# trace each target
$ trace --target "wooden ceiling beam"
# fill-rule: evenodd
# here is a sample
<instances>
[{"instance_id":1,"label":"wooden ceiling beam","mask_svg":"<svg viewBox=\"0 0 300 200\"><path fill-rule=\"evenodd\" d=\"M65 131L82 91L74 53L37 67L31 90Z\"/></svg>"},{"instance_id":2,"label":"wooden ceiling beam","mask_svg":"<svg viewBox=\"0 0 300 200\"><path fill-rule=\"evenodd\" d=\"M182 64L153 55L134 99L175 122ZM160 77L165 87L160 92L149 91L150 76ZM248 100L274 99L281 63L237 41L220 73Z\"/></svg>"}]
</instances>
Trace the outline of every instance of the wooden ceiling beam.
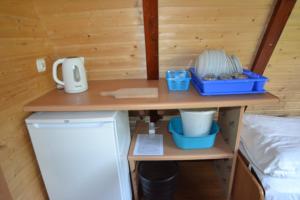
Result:
<instances>
[{"instance_id":1,"label":"wooden ceiling beam","mask_svg":"<svg viewBox=\"0 0 300 200\"><path fill-rule=\"evenodd\" d=\"M147 77L148 80L158 80L159 78L159 67L158 46L158 0L143 0L143 9L144 25L145 45L146 47Z\"/></svg>"},{"instance_id":2,"label":"wooden ceiling beam","mask_svg":"<svg viewBox=\"0 0 300 200\"><path fill-rule=\"evenodd\" d=\"M257 73L262 74L263 74L268 63L274 50L283 30L297 0L277 0L276 4L273 10L270 20L268 24L262 40L260 44L253 63L252 66L251 70Z\"/></svg>"},{"instance_id":3,"label":"wooden ceiling beam","mask_svg":"<svg viewBox=\"0 0 300 200\"><path fill-rule=\"evenodd\" d=\"M158 44L159 43L158 36L159 38L158 31L158 0L143 0L143 6L144 28L145 41L146 51L146 57L147 75L147 79L150 80L158 80L159 78L159 65ZM150 113L150 120L151 122L155 122L159 120L160 118L156 110L150 110L149 115Z\"/></svg>"}]
</instances>

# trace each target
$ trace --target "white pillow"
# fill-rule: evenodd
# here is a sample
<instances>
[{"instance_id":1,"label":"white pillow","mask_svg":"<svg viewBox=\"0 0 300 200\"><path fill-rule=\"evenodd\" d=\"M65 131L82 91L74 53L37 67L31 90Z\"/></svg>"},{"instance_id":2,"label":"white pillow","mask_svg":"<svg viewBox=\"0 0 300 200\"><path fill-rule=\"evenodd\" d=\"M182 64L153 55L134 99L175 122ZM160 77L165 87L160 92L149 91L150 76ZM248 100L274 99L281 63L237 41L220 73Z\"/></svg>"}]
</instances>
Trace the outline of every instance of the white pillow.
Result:
<instances>
[{"instance_id":1,"label":"white pillow","mask_svg":"<svg viewBox=\"0 0 300 200\"><path fill-rule=\"evenodd\" d=\"M247 152L257 167L267 175L278 177L300 177L300 118L287 118L256 115L244 115L244 128L241 135L241 139Z\"/></svg>"}]
</instances>

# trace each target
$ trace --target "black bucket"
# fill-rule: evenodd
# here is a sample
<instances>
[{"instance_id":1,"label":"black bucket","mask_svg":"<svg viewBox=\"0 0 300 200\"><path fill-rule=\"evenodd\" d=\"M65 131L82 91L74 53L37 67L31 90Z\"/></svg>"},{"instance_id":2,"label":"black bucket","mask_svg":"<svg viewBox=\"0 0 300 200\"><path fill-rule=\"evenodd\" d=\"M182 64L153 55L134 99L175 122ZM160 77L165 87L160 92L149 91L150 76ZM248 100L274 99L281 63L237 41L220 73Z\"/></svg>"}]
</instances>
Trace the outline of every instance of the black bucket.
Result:
<instances>
[{"instance_id":1,"label":"black bucket","mask_svg":"<svg viewBox=\"0 0 300 200\"><path fill-rule=\"evenodd\" d=\"M162 162L142 162L139 166L139 178L142 188L144 199L149 200L172 200L176 189L176 180L178 172L178 166L176 162L169 161L165 162L161 161Z\"/></svg>"}]
</instances>

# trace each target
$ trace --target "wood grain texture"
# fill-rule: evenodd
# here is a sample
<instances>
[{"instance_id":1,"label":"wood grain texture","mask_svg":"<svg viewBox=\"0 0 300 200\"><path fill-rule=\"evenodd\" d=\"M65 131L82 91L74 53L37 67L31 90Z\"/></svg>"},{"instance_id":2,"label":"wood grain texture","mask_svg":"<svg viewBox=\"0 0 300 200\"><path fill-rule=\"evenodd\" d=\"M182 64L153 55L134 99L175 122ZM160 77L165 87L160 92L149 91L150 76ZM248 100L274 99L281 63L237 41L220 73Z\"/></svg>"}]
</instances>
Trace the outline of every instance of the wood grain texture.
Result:
<instances>
[{"instance_id":1,"label":"wood grain texture","mask_svg":"<svg viewBox=\"0 0 300 200\"><path fill-rule=\"evenodd\" d=\"M178 164L179 168L179 172L178 176L176 189L174 197L175 200L197 200L201 199L208 200L224 200L226 199L223 192L222 187L219 181L218 176L213 167L213 163L210 161L179 161ZM138 186L138 184L134 184L136 193L134 200L143 199L141 190ZM133 178L134 183L138 183L138 169L135 164L134 169L134 174ZM139 191L139 197L138 194L138 189Z\"/></svg>"},{"instance_id":2,"label":"wood grain texture","mask_svg":"<svg viewBox=\"0 0 300 200\"><path fill-rule=\"evenodd\" d=\"M241 200L239 199L248 200L264 200L264 192L261 186L258 182L256 178L254 176L249 170L245 162L241 156L240 154L237 159L236 169L235 174L235 179L233 185L232 196L232 200Z\"/></svg>"},{"instance_id":3,"label":"wood grain texture","mask_svg":"<svg viewBox=\"0 0 300 200\"><path fill-rule=\"evenodd\" d=\"M300 44L300 3L298 0L292 12L280 38L264 73L265 76L269 77L270 81L267 83L266 88L280 98L280 103L276 105L254 106L249 106L247 110L248 113L252 113L272 115L285 116L300 116L300 103L299 105L300 98L300 79L298 78L300 75L300 58L299 54Z\"/></svg>"},{"instance_id":4,"label":"wood grain texture","mask_svg":"<svg viewBox=\"0 0 300 200\"><path fill-rule=\"evenodd\" d=\"M123 99L142 98L157 98L158 96L158 88L124 88L113 91L109 91L101 92L100 94L103 96L112 96L118 99Z\"/></svg>"},{"instance_id":5,"label":"wood grain texture","mask_svg":"<svg viewBox=\"0 0 300 200\"><path fill-rule=\"evenodd\" d=\"M14 9L14 1L6 2L1 9L1 13L18 13L23 16L21 24L15 18L7 18L10 22L1 27L0 33L10 37L20 34L32 37L43 34L48 37L49 41L54 48L54 59L62 57L76 55L85 57L88 79L93 80L147 78L143 10L142 0L113 0L109 1L99 0L90 0L88 4L83 0L72 1L64 0L43 1L39 0L33 0L39 18L45 28L46 32L36 29L35 11L22 9L25 5L19 5ZM204 49L220 48L238 56L245 67L250 68L252 64L275 2L274 0L247 0L243 1L233 0L228 1L218 0L211 1L203 0L160 0L158 4L159 16L159 75L164 78L166 69L173 68L178 69L192 66L197 55ZM249 108L248 111L276 115L300 115L299 98L299 52L299 15L300 11L298 2L294 9L278 44L274 51L265 73L271 79L266 87L281 98L281 103L276 106L272 105L264 107L258 106ZM25 42L19 39L20 43Z\"/></svg>"},{"instance_id":6,"label":"wood grain texture","mask_svg":"<svg viewBox=\"0 0 300 200\"><path fill-rule=\"evenodd\" d=\"M263 74L268 63L270 59L278 41L292 11L296 2L296 0L277 0L276 4L273 11L272 10L272 15L269 22L258 50L253 63L251 70L259 74Z\"/></svg>"},{"instance_id":7,"label":"wood grain texture","mask_svg":"<svg viewBox=\"0 0 300 200\"><path fill-rule=\"evenodd\" d=\"M241 132L243 115L245 107L232 107L230 108L220 108L219 111L218 121L220 126L221 133L225 141L230 147L233 153L233 158L228 160L224 160L220 161L222 163L219 163L218 167L220 170L220 174L225 186L225 191L227 191L227 199L229 200L231 199L232 183L233 185L236 163L236 162L240 140L240 136ZM219 161L216 161L217 165Z\"/></svg>"},{"instance_id":8,"label":"wood grain texture","mask_svg":"<svg viewBox=\"0 0 300 200\"><path fill-rule=\"evenodd\" d=\"M161 0L159 3L159 22L160 38L159 42L160 62L160 73L163 77L166 69L171 67L178 68L186 68L194 65L195 57L205 49L223 49L231 54L236 54L241 60L242 64L246 67L250 66L257 48L258 42L264 29L271 9L274 1L273 0L253 1L234 1L224 2L220 0L214 1L199 1L191 0L183 1Z\"/></svg>"},{"instance_id":9,"label":"wood grain texture","mask_svg":"<svg viewBox=\"0 0 300 200\"><path fill-rule=\"evenodd\" d=\"M0 199L5 200L12 200L12 197L10 193L9 189L7 185L7 183L3 174L1 167L0 168Z\"/></svg>"},{"instance_id":10,"label":"wood grain texture","mask_svg":"<svg viewBox=\"0 0 300 200\"><path fill-rule=\"evenodd\" d=\"M147 133L148 129L148 124L141 122L137 124L132 140L128 156L128 160L142 161L146 161L179 160L205 160L216 159L233 158L233 153L229 147L224 141L220 135L217 138L214 147L208 149L196 150L183 150L176 147L171 135L168 131L168 121L160 121L155 125L158 127L157 134L163 134L164 150L164 156L136 156L133 154L137 136L136 134Z\"/></svg>"},{"instance_id":11,"label":"wood grain texture","mask_svg":"<svg viewBox=\"0 0 300 200\"><path fill-rule=\"evenodd\" d=\"M158 19L158 0L153 0L151 1L147 0L143 0L143 7L144 29L145 41L146 51L147 79L150 80L158 80L159 78L159 51L158 53L159 47L159 40ZM154 122L158 121L160 117L158 116L157 111L151 109L150 114L150 122Z\"/></svg>"},{"instance_id":12,"label":"wood grain texture","mask_svg":"<svg viewBox=\"0 0 300 200\"><path fill-rule=\"evenodd\" d=\"M175 193L175 200L224 200L226 199L223 192L222 187L219 181L218 176L215 171L213 167L213 163L210 161L183 161L178 163L180 172L178 178L178 182L177 189Z\"/></svg>"},{"instance_id":13,"label":"wood grain texture","mask_svg":"<svg viewBox=\"0 0 300 200\"><path fill-rule=\"evenodd\" d=\"M138 173L138 162L132 161L134 160L129 160L129 166L131 178L131 182L132 188L133 198L134 200L138 200L139 199L138 188L139 184Z\"/></svg>"},{"instance_id":14,"label":"wood grain texture","mask_svg":"<svg viewBox=\"0 0 300 200\"><path fill-rule=\"evenodd\" d=\"M210 48L220 48L239 56L243 64L248 68L252 62L253 56L256 51L257 45L273 5L274 0L252 1L248 0L241 2L237 0L233 0L226 3L220 0L214 1L201 0L197 1L193 0L180 1L162 0L158 2L158 23L159 33L146 30L148 26L144 26L144 20L148 21L147 15L144 16L142 0L112 0L108 2L101 0L92 0L87 4L80 0L72 3L66 0L43 1L39 0L34 0L37 12L47 31L48 36L55 49L55 58L73 55L85 56L88 75L89 80L110 79L146 78L147 73L146 66L146 49L145 41L148 37L144 34L144 30L151 35L159 35L159 46L152 47L159 50L159 76L164 77L165 70L171 67L178 68L192 66L196 57L202 50ZM150 8L146 4L153 6L156 1L145 1L146 11L150 12ZM156 23L151 23L150 26L156 26ZM155 12L149 15L156 16ZM154 37L149 37L152 42ZM158 65L158 60L154 65Z\"/></svg>"},{"instance_id":15,"label":"wood grain texture","mask_svg":"<svg viewBox=\"0 0 300 200\"><path fill-rule=\"evenodd\" d=\"M100 0L90 0L88 3L82 0L77 1L59 0L49 1L33 0L40 18L47 31L48 37L54 47L54 59L69 56L85 56L85 64L87 71L88 80L111 79L147 78L146 65L146 60L143 21L142 0L112 0L108 1Z\"/></svg>"},{"instance_id":16,"label":"wood grain texture","mask_svg":"<svg viewBox=\"0 0 300 200\"><path fill-rule=\"evenodd\" d=\"M51 80L50 69L52 63L53 49L47 37L47 34L35 10L32 0L26 1L4 0L0 2L0 21L1 25L0 30L0 59L1 63L0 68L0 131L0 165L9 190L11 194L12 199L23 200L29 199L40 200L48 199L42 183L40 174L25 125L23 120L30 114L23 111L23 105L52 89L54 85ZM40 74L36 71L35 62L36 58L45 58L47 66L47 71ZM0 200L3 194L1 191Z\"/></svg>"},{"instance_id":17,"label":"wood grain texture","mask_svg":"<svg viewBox=\"0 0 300 200\"><path fill-rule=\"evenodd\" d=\"M169 109L192 108L226 107L240 106L262 104L270 104L278 102L278 98L269 93L264 94L215 96L200 96L194 88L190 87L189 91L183 92L168 92L167 84L165 79L155 80L150 80L132 79L130 80L113 80L91 81L89 83L89 90L82 93L74 94L68 94L61 90L54 90L31 102L24 107L25 111L29 111L33 112L38 111L81 111L104 110L152 110ZM100 93L104 91L113 91L122 88L134 88L137 86L145 88L158 88L158 98L132 99L116 99L110 96L101 96Z\"/></svg>"},{"instance_id":18,"label":"wood grain texture","mask_svg":"<svg viewBox=\"0 0 300 200\"><path fill-rule=\"evenodd\" d=\"M226 145L220 134L213 148L198 150L182 150L176 147L170 134L167 130L167 121L160 121L156 124L158 128L157 133L160 134L164 134L164 156L134 156L133 152L136 140L136 134L145 133L148 129L148 125L145 123L140 121L136 127L130 147L128 158L129 159L132 181L133 193L136 200L144 198L140 198L138 180L138 163L141 161L160 161L177 160L179 165L179 177L177 189L175 195L175 199L188 199L192 200L201 198L206 199L224 200L225 198L221 185L212 165L212 161L210 164L207 160L213 159L232 158L233 154L228 145ZM188 160L192 160L194 161L186 162ZM195 161L196 160L201 160L201 162Z\"/></svg>"},{"instance_id":19,"label":"wood grain texture","mask_svg":"<svg viewBox=\"0 0 300 200\"><path fill-rule=\"evenodd\" d=\"M143 5L144 27L145 40L146 52L147 74L147 79L150 80L158 80L159 78L159 66L158 45L159 47L158 40L158 0L153 0L151 1L147 0L143 0Z\"/></svg>"}]
</instances>

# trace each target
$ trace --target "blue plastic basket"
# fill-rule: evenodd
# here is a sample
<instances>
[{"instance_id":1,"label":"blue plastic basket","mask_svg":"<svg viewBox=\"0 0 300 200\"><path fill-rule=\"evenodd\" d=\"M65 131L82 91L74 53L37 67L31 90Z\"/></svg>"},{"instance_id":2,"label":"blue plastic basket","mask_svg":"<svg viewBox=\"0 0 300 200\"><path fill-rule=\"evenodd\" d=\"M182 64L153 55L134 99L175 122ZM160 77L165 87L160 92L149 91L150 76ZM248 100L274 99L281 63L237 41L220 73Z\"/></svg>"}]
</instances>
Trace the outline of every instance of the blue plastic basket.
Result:
<instances>
[{"instance_id":1,"label":"blue plastic basket","mask_svg":"<svg viewBox=\"0 0 300 200\"><path fill-rule=\"evenodd\" d=\"M189 88L191 78L189 72L185 70L168 70L166 73L166 78L168 86L168 90L171 91L187 91Z\"/></svg>"},{"instance_id":2,"label":"blue plastic basket","mask_svg":"<svg viewBox=\"0 0 300 200\"><path fill-rule=\"evenodd\" d=\"M205 149L213 147L216 137L216 136L219 131L219 127L218 125L214 120L209 134L205 136L197 137L189 137L185 136L184 137L181 117L177 116L178 117L174 117L169 121L168 128L171 133L172 133L172 137L177 147L187 150L192 149Z\"/></svg>"},{"instance_id":3,"label":"blue plastic basket","mask_svg":"<svg viewBox=\"0 0 300 200\"><path fill-rule=\"evenodd\" d=\"M265 84L268 80L267 78L261 75L255 73L248 70L243 70L243 74L247 75L249 77L246 79L242 79L220 80L207 80L199 79L196 74L195 68L190 68L191 75L192 79L192 83L193 85L200 95L206 96L213 95L218 95L241 94L253 94L264 93L266 92L264 88Z\"/></svg>"}]
</instances>

